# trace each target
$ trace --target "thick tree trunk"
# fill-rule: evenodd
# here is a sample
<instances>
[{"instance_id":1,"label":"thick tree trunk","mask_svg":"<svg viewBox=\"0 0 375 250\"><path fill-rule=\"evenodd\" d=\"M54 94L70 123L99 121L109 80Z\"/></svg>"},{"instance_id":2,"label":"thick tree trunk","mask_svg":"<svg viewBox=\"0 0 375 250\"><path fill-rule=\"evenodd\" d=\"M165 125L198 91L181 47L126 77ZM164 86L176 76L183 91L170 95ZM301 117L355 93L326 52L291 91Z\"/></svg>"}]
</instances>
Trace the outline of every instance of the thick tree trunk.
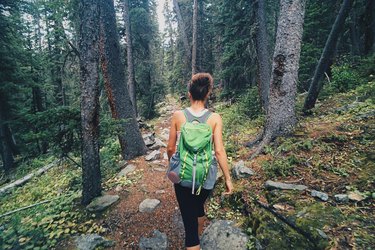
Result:
<instances>
[{"instance_id":1,"label":"thick tree trunk","mask_svg":"<svg viewBox=\"0 0 375 250\"><path fill-rule=\"evenodd\" d=\"M18 152L13 136L13 135L8 122L9 118L9 107L6 102L5 97L4 99L0 92L0 154L2 159L4 171L7 176L9 172L14 166L14 157Z\"/></svg>"},{"instance_id":2,"label":"thick tree trunk","mask_svg":"<svg viewBox=\"0 0 375 250\"><path fill-rule=\"evenodd\" d=\"M323 81L320 81L322 77L328 68L336 47L337 41L342 30L345 22L345 20L349 13L353 3L353 0L343 0L339 13L337 16L327 40L323 51L317 66L315 70L313 78L309 88L308 94L305 100L303 110L306 113L314 107L319 94L323 86Z\"/></svg>"},{"instance_id":3,"label":"thick tree trunk","mask_svg":"<svg viewBox=\"0 0 375 250\"><path fill-rule=\"evenodd\" d=\"M365 55L369 54L370 53L375 52L375 1L373 0L368 0L366 5L364 17L365 23L364 45L364 51Z\"/></svg>"},{"instance_id":4,"label":"thick tree trunk","mask_svg":"<svg viewBox=\"0 0 375 250\"><path fill-rule=\"evenodd\" d=\"M101 174L100 169L99 146L99 86L98 82L99 76L98 68L99 54L98 50L99 34L99 5L100 0L81 0L79 5L80 27L80 40L79 45L80 55L81 87L81 114L82 136L82 177L83 181L82 204L86 205L91 202L93 198L101 195Z\"/></svg>"},{"instance_id":5,"label":"thick tree trunk","mask_svg":"<svg viewBox=\"0 0 375 250\"><path fill-rule=\"evenodd\" d=\"M351 53L353 56L357 56L360 55L360 47L359 36L356 23L356 19L354 13L352 13L351 17L350 26L350 30L351 48Z\"/></svg>"},{"instance_id":6,"label":"thick tree trunk","mask_svg":"<svg viewBox=\"0 0 375 250\"><path fill-rule=\"evenodd\" d=\"M198 9L198 5L197 0L194 0L193 15L193 32L192 37L193 35L192 42L192 59L191 63L192 67L192 75L193 75L198 72L197 71L196 61L197 55L197 21Z\"/></svg>"},{"instance_id":7,"label":"thick tree trunk","mask_svg":"<svg viewBox=\"0 0 375 250\"><path fill-rule=\"evenodd\" d=\"M266 22L265 11L265 0L258 0L255 6L256 6L257 32L256 30L256 46L257 56L258 70L259 86L261 101L264 110L267 110L268 102L269 87L271 75L271 69L270 54L268 48L268 42Z\"/></svg>"},{"instance_id":8,"label":"thick tree trunk","mask_svg":"<svg viewBox=\"0 0 375 250\"><path fill-rule=\"evenodd\" d=\"M123 16L125 24L126 35L127 47L127 56L128 84L128 88L131 102L132 102L135 114L137 117L138 112L137 111L136 92L134 67L133 52L132 41L131 37L130 22L129 1L130 0L124 0L124 11Z\"/></svg>"},{"instance_id":9,"label":"thick tree trunk","mask_svg":"<svg viewBox=\"0 0 375 250\"><path fill-rule=\"evenodd\" d=\"M184 46L185 52L185 57L186 55L185 61L186 59L186 64L188 64L190 60L191 56L191 51L188 39L186 32L185 24L182 17L179 6L177 0L173 0L173 7L176 14L178 25L182 38Z\"/></svg>"},{"instance_id":10,"label":"thick tree trunk","mask_svg":"<svg viewBox=\"0 0 375 250\"><path fill-rule=\"evenodd\" d=\"M304 17L305 0L280 0L280 14L278 24L275 49L273 57L272 72L270 84L269 101L262 141L252 156L253 157L260 153L267 144L273 139L278 136L289 134L293 129L296 123L295 108L298 73Z\"/></svg>"},{"instance_id":11,"label":"thick tree trunk","mask_svg":"<svg viewBox=\"0 0 375 250\"><path fill-rule=\"evenodd\" d=\"M100 51L101 63L104 79L105 87L113 118L121 121L122 129L123 132L118 136L122 151L122 155L124 159L131 159L137 156L144 154L147 150L139 129L132 103L130 99L128 89L126 88L125 79L124 65L120 57L120 48L118 35L116 25L116 18L113 0L101 0L101 10L100 29L101 33L100 42Z\"/></svg>"}]
</instances>

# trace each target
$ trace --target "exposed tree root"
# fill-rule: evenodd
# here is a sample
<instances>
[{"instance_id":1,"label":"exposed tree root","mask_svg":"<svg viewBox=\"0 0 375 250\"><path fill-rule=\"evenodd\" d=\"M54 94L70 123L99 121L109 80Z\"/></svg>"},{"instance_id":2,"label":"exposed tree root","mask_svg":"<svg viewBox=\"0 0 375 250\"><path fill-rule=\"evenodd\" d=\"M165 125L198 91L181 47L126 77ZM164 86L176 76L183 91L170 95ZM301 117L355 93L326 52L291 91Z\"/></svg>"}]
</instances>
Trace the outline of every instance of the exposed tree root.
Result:
<instances>
[{"instance_id":1,"label":"exposed tree root","mask_svg":"<svg viewBox=\"0 0 375 250\"><path fill-rule=\"evenodd\" d=\"M249 158L251 160L258 156L259 154L263 152L265 146L266 146L271 142L272 138L271 136L266 136L268 135L264 136L262 140L259 144L255 150L251 155Z\"/></svg>"},{"instance_id":2,"label":"exposed tree root","mask_svg":"<svg viewBox=\"0 0 375 250\"><path fill-rule=\"evenodd\" d=\"M256 137L255 139L251 141L246 143L245 146L251 148L257 145L261 142L262 138L263 138L264 130L262 130Z\"/></svg>"}]
</instances>

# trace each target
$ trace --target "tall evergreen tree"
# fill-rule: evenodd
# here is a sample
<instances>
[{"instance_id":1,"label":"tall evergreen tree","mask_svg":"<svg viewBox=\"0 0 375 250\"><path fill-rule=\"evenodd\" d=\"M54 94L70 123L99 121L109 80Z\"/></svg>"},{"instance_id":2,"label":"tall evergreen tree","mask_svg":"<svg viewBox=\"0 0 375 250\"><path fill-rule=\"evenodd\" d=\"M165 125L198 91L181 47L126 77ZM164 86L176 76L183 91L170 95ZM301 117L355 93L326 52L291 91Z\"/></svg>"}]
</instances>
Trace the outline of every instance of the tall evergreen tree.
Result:
<instances>
[{"instance_id":1,"label":"tall evergreen tree","mask_svg":"<svg viewBox=\"0 0 375 250\"><path fill-rule=\"evenodd\" d=\"M310 86L308 93L305 100L303 109L305 113L312 109L314 107L319 94L323 86L321 79L325 71L328 69L330 61L332 57L340 34L344 25L346 17L348 16L354 0L343 0L339 13L333 25L325 46L317 66L316 67L314 75L312 80Z\"/></svg>"},{"instance_id":2,"label":"tall evergreen tree","mask_svg":"<svg viewBox=\"0 0 375 250\"><path fill-rule=\"evenodd\" d=\"M272 72L270 84L269 102L263 134L262 140L252 156L253 157L260 153L267 144L276 137L289 134L293 129L296 123L296 118L295 109L297 86L299 62L304 18L305 4L305 0L280 0L280 15L278 21L277 34L275 48L273 57Z\"/></svg>"},{"instance_id":3,"label":"tall evergreen tree","mask_svg":"<svg viewBox=\"0 0 375 250\"><path fill-rule=\"evenodd\" d=\"M267 110L268 103L269 83L271 75L271 67L270 56L268 46L267 27L266 23L265 8L265 0L258 0L255 4L257 25L256 38L257 63L258 67L258 78L259 83L258 83L261 100L264 110Z\"/></svg>"},{"instance_id":4,"label":"tall evergreen tree","mask_svg":"<svg viewBox=\"0 0 375 250\"><path fill-rule=\"evenodd\" d=\"M125 28L126 32L127 52L127 59L128 79L128 83L127 83L129 91L130 97L134 110L136 117L138 113L137 110L136 85L134 67L133 51L132 40L132 35L130 27L130 17L129 0L124 0L124 11L123 15L124 15Z\"/></svg>"},{"instance_id":5,"label":"tall evergreen tree","mask_svg":"<svg viewBox=\"0 0 375 250\"><path fill-rule=\"evenodd\" d=\"M82 182L83 186L82 197L82 204L86 205L91 202L93 198L101 195L101 177L99 151L99 88L98 84L99 74L98 70L99 54L99 26L100 14L99 12L100 0L82 0L79 5L80 21L80 40L79 44L80 58L81 82L81 113L82 135Z\"/></svg>"},{"instance_id":6,"label":"tall evergreen tree","mask_svg":"<svg viewBox=\"0 0 375 250\"><path fill-rule=\"evenodd\" d=\"M101 62L105 86L113 118L121 121L121 134L119 135L119 139L122 151L122 155L124 159L131 159L137 156L144 154L147 150L139 129L132 103L130 99L128 90L126 87L125 78L124 65L120 57L120 49L119 40L117 32L115 10L113 0L101 0L101 16L100 23L101 31L100 48Z\"/></svg>"}]
</instances>

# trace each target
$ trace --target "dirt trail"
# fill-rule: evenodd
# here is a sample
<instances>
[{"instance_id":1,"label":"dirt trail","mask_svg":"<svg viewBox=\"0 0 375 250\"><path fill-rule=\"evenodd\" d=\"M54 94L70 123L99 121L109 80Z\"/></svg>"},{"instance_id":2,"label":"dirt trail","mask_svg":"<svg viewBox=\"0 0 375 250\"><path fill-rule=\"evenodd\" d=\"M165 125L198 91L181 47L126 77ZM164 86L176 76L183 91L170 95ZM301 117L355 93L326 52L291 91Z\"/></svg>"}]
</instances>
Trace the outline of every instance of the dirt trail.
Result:
<instances>
[{"instance_id":1,"label":"dirt trail","mask_svg":"<svg viewBox=\"0 0 375 250\"><path fill-rule=\"evenodd\" d=\"M154 229L167 234L168 241L168 249L182 249L184 245L184 230L181 217L176 199L175 199L173 186L169 180L165 177L165 171L160 171L160 167L166 170L168 161L163 158L163 154L167 152L165 147L160 149L162 156L159 163L147 162L142 156L128 162L128 164L133 164L137 166L137 170L143 169L143 175L137 184L126 190L118 192L113 189L107 193L120 195L120 201L106 213L100 224L109 229L104 236L115 241L117 245L112 249L138 249L140 237L152 237ZM162 107L163 112L161 117L158 118L154 126L154 130L157 137L163 140L163 142L168 143L161 136L163 129L169 128L171 115L176 110L179 108L176 102L170 101L167 107ZM146 198L161 200L158 206L152 213L139 213L139 204Z\"/></svg>"}]
</instances>

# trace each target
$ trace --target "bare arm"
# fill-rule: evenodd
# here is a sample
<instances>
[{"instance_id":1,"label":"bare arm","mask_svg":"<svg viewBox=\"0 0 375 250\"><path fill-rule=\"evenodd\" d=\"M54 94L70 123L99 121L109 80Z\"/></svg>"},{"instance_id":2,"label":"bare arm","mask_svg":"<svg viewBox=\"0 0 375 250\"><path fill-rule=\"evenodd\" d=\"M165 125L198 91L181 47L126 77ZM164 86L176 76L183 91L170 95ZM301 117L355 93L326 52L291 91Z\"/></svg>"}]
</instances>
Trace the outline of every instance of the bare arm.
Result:
<instances>
[{"instance_id":1,"label":"bare arm","mask_svg":"<svg viewBox=\"0 0 375 250\"><path fill-rule=\"evenodd\" d=\"M171 124L169 134L169 138L167 147L167 151L168 159L170 159L175 152L176 150L177 131L176 125L177 119L177 112L175 112L172 117L171 122Z\"/></svg>"},{"instance_id":2,"label":"bare arm","mask_svg":"<svg viewBox=\"0 0 375 250\"><path fill-rule=\"evenodd\" d=\"M231 178L227 161L227 157L223 142L222 135L223 124L222 121L221 117L217 114L216 124L214 132L214 136L215 154L218 161L220 167L224 175L226 183L227 189L227 190L226 194L230 194L232 192L233 188L232 181L231 183Z\"/></svg>"}]
</instances>

